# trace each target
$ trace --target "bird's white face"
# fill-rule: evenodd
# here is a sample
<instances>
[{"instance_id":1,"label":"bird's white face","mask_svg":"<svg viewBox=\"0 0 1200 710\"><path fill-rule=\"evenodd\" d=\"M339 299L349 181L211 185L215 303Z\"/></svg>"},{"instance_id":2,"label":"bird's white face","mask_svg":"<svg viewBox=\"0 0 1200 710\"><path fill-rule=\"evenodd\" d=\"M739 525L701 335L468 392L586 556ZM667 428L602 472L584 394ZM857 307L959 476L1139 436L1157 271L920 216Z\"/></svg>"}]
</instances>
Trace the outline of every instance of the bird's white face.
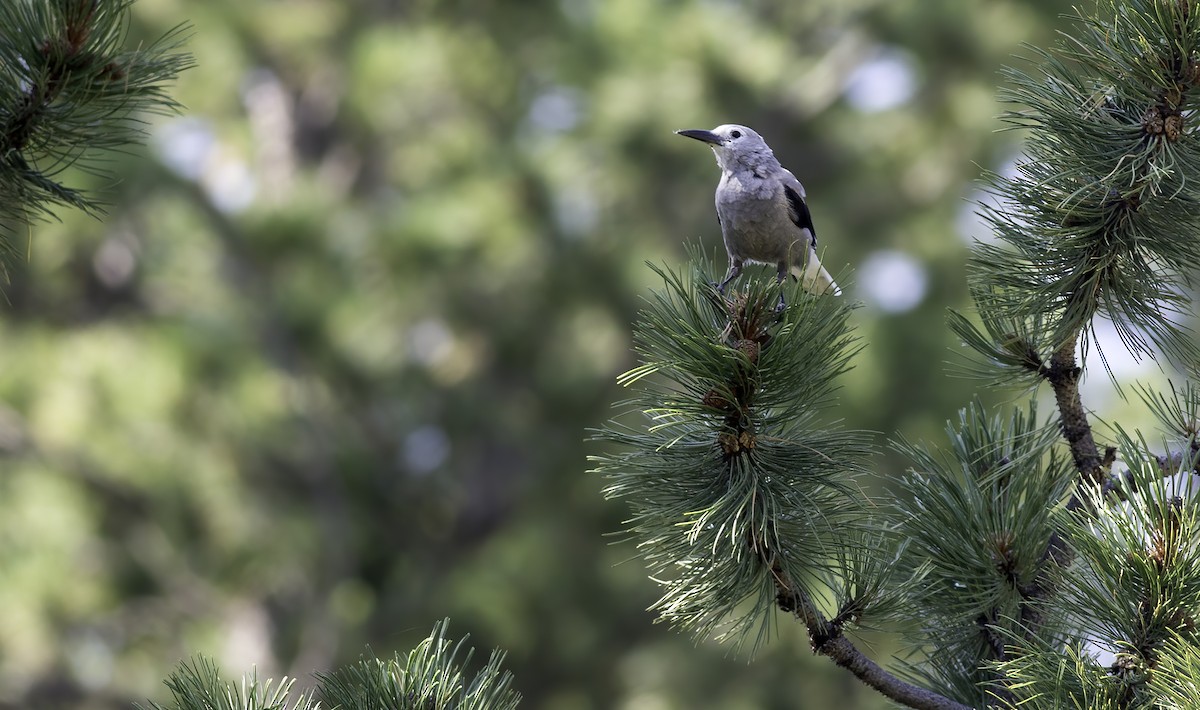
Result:
<instances>
[{"instance_id":1,"label":"bird's white face","mask_svg":"<svg viewBox=\"0 0 1200 710\"><path fill-rule=\"evenodd\" d=\"M735 124L723 124L709 131L694 129L677 131L678 134L708 143L715 153L718 164L725 170L736 166L753 163L758 156L771 154L770 149L760 135L746 126Z\"/></svg>"},{"instance_id":2,"label":"bird's white face","mask_svg":"<svg viewBox=\"0 0 1200 710\"><path fill-rule=\"evenodd\" d=\"M729 148L742 147L747 147L759 144L765 145L763 139L754 131L746 126L735 124L725 124L714 128L711 132L722 139L724 146Z\"/></svg>"}]
</instances>

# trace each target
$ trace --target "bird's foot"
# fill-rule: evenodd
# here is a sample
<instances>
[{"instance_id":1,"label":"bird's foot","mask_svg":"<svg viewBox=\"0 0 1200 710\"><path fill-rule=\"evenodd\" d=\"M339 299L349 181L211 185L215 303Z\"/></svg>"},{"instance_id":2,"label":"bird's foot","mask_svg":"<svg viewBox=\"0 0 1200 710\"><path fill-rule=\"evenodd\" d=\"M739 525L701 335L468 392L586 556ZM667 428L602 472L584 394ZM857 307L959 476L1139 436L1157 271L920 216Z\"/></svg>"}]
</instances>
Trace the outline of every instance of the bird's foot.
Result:
<instances>
[{"instance_id":1,"label":"bird's foot","mask_svg":"<svg viewBox=\"0 0 1200 710\"><path fill-rule=\"evenodd\" d=\"M786 306L786 302L784 297L782 293L781 293L777 304L775 308L776 314L781 313L785 310Z\"/></svg>"}]
</instances>

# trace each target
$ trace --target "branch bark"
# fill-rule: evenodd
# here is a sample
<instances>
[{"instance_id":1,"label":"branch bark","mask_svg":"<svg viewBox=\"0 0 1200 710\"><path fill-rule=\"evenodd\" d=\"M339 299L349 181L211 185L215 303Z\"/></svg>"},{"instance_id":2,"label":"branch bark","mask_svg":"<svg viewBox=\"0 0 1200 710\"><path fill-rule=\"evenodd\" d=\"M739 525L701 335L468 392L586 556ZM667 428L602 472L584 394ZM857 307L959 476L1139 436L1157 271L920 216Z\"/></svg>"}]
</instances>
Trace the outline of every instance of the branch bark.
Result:
<instances>
[{"instance_id":1,"label":"branch bark","mask_svg":"<svg viewBox=\"0 0 1200 710\"><path fill-rule=\"evenodd\" d=\"M970 706L964 705L927 689L906 682L887 671L864 654L844 635L841 622L828 620L808 595L794 583L783 569L776 554L759 547L760 556L770 567L777 591L777 604L781 610L791 613L804 622L808 630L812 650L831 659L835 664L848 670L867 685L895 702L916 710L973 710Z\"/></svg>"},{"instance_id":2,"label":"branch bark","mask_svg":"<svg viewBox=\"0 0 1200 710\"><path fill-rule=\"evenodd\" d=\"M1067 341L1053 353L1049 365L1044 371L1044 376L1052 386L1060 416L1062 433L1069 446L1076 469L1083 481L1101 485L1107 478L1079 392L1080 369L1075 358L1076 336Z\"/></svg>"}]
</instances>

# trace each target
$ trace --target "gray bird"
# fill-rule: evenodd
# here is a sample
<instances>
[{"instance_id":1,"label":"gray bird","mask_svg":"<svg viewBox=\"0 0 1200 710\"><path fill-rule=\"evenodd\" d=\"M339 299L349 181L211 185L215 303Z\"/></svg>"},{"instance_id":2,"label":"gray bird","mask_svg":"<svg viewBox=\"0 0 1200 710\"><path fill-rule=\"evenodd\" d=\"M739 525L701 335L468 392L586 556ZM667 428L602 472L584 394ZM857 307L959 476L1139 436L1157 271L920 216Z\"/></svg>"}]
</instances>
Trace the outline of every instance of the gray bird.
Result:
<instances>
[{"instance_id":1,"label":"gray bird","mask_svg":"<svg viewBox=\"0 0 1200 710\"><path fill-rule=\"evenodd\" d=\"M725 124L710 130L695 129L679 130L677 134L708 143L723 174L715 192L716 209L729 261L729 270L717 289L723 294L728 283L741 274L745 261L777 266L777 280L782 282L789 273L801 282L807 292L818 295L828 292L838 296L842 292L820 262L816 250L816 237L803 186L791 172L783 168L761 136L750 128L735 124ZM781 295L780 308L784 305Z\"/></svg>"}]
</instances>

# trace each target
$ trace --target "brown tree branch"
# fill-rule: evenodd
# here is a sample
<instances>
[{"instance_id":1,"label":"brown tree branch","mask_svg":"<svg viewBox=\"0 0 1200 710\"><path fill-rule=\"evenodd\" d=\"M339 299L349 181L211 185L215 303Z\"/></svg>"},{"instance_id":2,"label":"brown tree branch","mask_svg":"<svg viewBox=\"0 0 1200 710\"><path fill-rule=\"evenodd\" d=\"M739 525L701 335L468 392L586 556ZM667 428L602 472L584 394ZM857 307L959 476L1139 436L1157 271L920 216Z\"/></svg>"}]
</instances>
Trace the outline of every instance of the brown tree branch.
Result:
<instances>
[{"instance_id":1,"label":"brown tree branch","mask_svg":"<svg viewBox=\"0 0 1200 710\"><path fill-rule=\"evenodd\" d=\"M776 554L760 545L755 545L764 564L768 564L777 590L776 600L780 609L793 614L806 624L813 652L830 658L835 664L848 670L867 685L893 701L916 710L973 710L971 708L927 689L906 682L884 669L859 650L843 633L842 614L831 621L824 616L806 592L794 583L783 569Z\"/></svg>"},{"instance_id":2,"label":"brown tree branch","mask_svg":"<svg viewBox=\"0 0 1200 710\"><path fill-rule=\"evenodd\" d=\"M1069 446L1075 466L1081 477L1081 481L1099 485L1104 483L1107 477L1079 392L1081 368L1077 365L1075 357L1076 338L1072 337L1054 352L1048 366L1043 371L1043 375L1052 386L1060 416L1062 433Z\"/></svg>"},{"instance_id":3,"label":"brown tree branch","mask_svg":"<svg viewBox=\"0 0 1200 710\"><path fill-rule=\"evenodd\" d=\"M1052 385L1060 418L1060 428L1071 452L1075 467L1080 476L1079 485L1088 482L1099 483L1107 479L1106 467L1111 465L1114 452L1111 447L1101 459L1079 392L1079 382L1082 371L1075 360L1076 336L1070 338L1053 353L1049 363L1036 362L1036 370ZM1021 618L1030 637L1041 624L1041 616L1037 605L1054 593L1054 586L1047 580L1039 580L1022 591ZM1055 530L1051 535L1043 558L1060 567L1068 566L1075 555L1068 542ZM1078 493L1073 493L1067 503L1067 510L1077 510L1084 504Z\"/></svg>"}]
</instances>

